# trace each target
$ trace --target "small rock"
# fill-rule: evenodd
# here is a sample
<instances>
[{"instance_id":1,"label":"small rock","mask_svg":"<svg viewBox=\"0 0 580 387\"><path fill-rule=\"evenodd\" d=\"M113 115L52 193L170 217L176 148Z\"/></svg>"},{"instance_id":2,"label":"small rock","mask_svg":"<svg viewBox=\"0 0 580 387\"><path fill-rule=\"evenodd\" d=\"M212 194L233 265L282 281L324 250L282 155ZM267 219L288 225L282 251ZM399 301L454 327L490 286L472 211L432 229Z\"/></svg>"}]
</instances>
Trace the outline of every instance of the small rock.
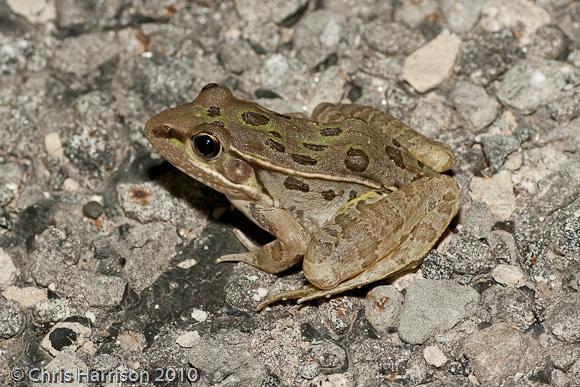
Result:
<instances>
[{"instance_id":1,"label":"small rock","mask_svg":"<svg viewBox=\"0 0 580 387\"><path fill-rule=\"evenodd\" d=\"M80 186L78 182L75 180L71 178L66 178L63 182L63 190L69 192L75 192L79 191Z\"/></svg>"},{"instance_id":2,"label":"small rock","mask_svg":"<svg viewBox=\"0 0 580 387\"><path fill-rule=\"evenodd\" d=\"M482 7L484 2L468 0L440 0L441 10L443 13L451 31L459 34L467 32L472 29L472 28L479 18Z\"/></svg>"},{"instance_id":3,"label":"small rock","mask_svg":"<svg viewBox=\"0 0 580 387\"><path fill-rule=\"evenodd\" d=\"M484 330L478 331L468 336L464 344L463 350L476 376L483 385L497 385L501 383L516 383L515 376L519 374L525 374L533 368L542 362L543 356L539 343L529 335L522 333L507 323L497 323Z\"/></svg>"},{"instance_id":4,"label":"small rock","mask_svg":"<svg viewBox=\"0 0 580 387\"><path fill-rule=\"evenodd\" d=\"M428 137L435 137L440 134L442 130L448 130L454 127L456 119L455 113L453 109L445 104L445 102L439 97L432 93L424 97L420 98L411 114L410 121L411 127Z\"/></svg>"},{"instance_id":5,"label":"small rock","mask_svg":"<svg viewBox=\"0 0 580 387\"><path fill-rule=\"evenodd\" d=\"M403 0L395 9L395 19L401 21L405 24L413 28L417 28L425 19L434 14L438 14L438 5L436 0L424 0L420 1L410 0Z\"/></svg>"},{"instance_id":6,"label":"small rock","mask_svg":"<svg viewBox=\"0 0 580 387\"><path fill-rule=\"evenodd\" d=\"M382 19L378 19L365 25L363 32L363 39L369 47L388 56L406 54L408 54L418 49L426 42L420 33L409 28L402 24L386 21Z\"/></svg>"},{"instance_id":7,"label":"small rock","mask_svg":"<svg viewBox=\"0 0 580 387\"><path fill-rule=\"evenodd\" d=\"M483 238L487 237L496 221L489 207L484 203L477 201L472 201L471 206L466 208L466 213L462 222L463 226L462 232L468 233L476 238Z\"/></svg>"},{"instance_id":8,"label":"small rock","mask_svg":"<svg viewBox=\"0 0 580 387\"><path fill-rule=\"evenodd\" d=\"M479 301L479 295L474 289L460 285L450 280L416 280L407 289L400 319L399 336L405 342L412 344L420 344L436 334L445 332L450 329L463 319L473 314Z\"/></svg>"},{"instance_id":9,"label":"small rock","mask_svg":"<svg viewBox=\"0 0 580 387\"><path fill-rule=\"evenodd\" d=\"M451 95L452 100L460 116L470 129L479 130L484 128L494 121L498 113L498 104L494 97L489 96L483 88L467 82L459 81Z\"/></svg>"},{"instance_id":10,"label":"small rock","mask_svg":"<svg viewBox=\"0 0 580 387\"><path fill-rule=\"evenodd\" d=\"M238 39L231 42L225 42L219 46L219 58L225 68L229 71L235 74L240 74L246 71L259 66L260 60L250 45L244 40ZM240 60L240 58L244 58L244 60Z\"/></svg>"},{"instance_id":11,"label":"small rock","mask_svg":"<svg viewBox=\"0 0 580 387\"><path fill-rule=\"evenodd\" d=\"M495 266L495 262L491 253L489 245L483 240L478 238L467 232L461 232L451 236L449 242L444 248L444 253L448 259L454 272L471 276L486 273Z\"/></svg>"},{"instance_id":12,"label":"small rock","mask_svg":"<svg viewBox=\"0 0 580 387\"><path fill-rule=\"evenodd\" d=\"M190 259L187 259L178 263L177 266L182 269L188 269L196 265L197 264L197 260L193 258L188 258Z\"/></svg>"},{"instance_id":13,"label":"small rock","mask_svg":"<svg viewBox=\"0 0 580 387\"><path fill-rule=\"evenodd\" d=\"M515 209L515 196L513 192L513 186L511 178L511 172L507 171L502 171L497 174L489 178L485 178L473 177L470 183L470 188L472 200L480 201L488 205L493 214L496 216L497 220L508 220Z\"/></svg>"},{"instance_id":14,"label":"small rock","mask_svg":"<svg viewBox=\"0 0 580 387\"><path fill-rule=\"evenodd\" d=\"M208 313L205 311L198 309L196 309L194 308L191 313L191 317L195 320L199 322L201 322L206 321L208 317Z\"/></svg>"},{"instance_id":15,"label":"small rock","mask_svg":"<svg viewBox=\"0 0 580 387\"><path fill-rule=\"evenodd\" d=\"M339 298L334 298L320 307L319 312L324 325L325 325L331 334L331 337L336 338L347 334L352 329L358 314L362 306L360 300L349 297L341 297Z\"/></svg>"},{"instance_id":16,"label":"small rock","mask_svg":"<svg viewBox=\"0 0 580 387\"><path fill-rule=\"evenodd\" d=\"M538 322L535 314L538 308L534 305L534 297L527 291L513 287L491 286L483 291L482 296L483 309L487 310L490 314L493 321L503 321L508 322L519 329L523 332L528 331L533 324Z\"/></svg>"},{"instance_id":17,"label":"small rock","mask_svg":"<svg viewBox=\"0 0 580 387\"><path fill-rule=\"evenodd\" d=\"M489 162L491 168L494 173L498 172L500 170L508 156L520 148L520 141L516 138L511 136L492 135L488 136L482 137L481 141L485 155Z\"/></svg>"},{"instance_id":18,"label":"small rock","mask_svg":"<svg viewBox=\"0 0 580 387\"><path fill-rule=\"evenodd\" d=\"M56 16L56 11L54 3L49 0L7 0L8 6L16 13L23 16L32 23L44 24L55 20Z\"/></svg>"},{"instance_id":19,"label":"small rock","mask_svg":"<svg viewBox=\"0 0 580 387\"><path fill-rule=\"evenodd\" d=\"M520 62L506 73L499 87L497 95L500 100L505 104L528 113L534 112L538 108L551 102L563 96L564 92L572 89L574 85L580 83L580 69L575 69L570 65L561 62L546 60L532 59L534 60L525 60Z\"/></svg>"},{"instance_id":20,"label":"small rock","mask_svg":"<svg viewBox=\"0 0 580 387\"><path fill-rule=\"evenodd\" d=\"M423 356L426 362L431 365L438 368L442 366L447 363L448 359L444 352L436 345L426 346L423 352Z\"/></svg>"},{"instance_id":21,"label":"small rock","mask_svg":"<svg viewBox=\"0 0 580 387\"><path fill-rule=\"evenodd\" d=\"M56 70L66 73L71 73L79 77L88 76L92 73L98 73L98 68L107 62L112 60L118 55L119 47L116 40L116 33L112 32L100 32L81 34L77 36L71 36L59 41L59 48L55 49L52 58L52 64ZM70 60L71 56L75 58L75 61Z\"/></svg>"},{"instance_id":22,"label":"small rock","mask_svg":"<svg viewBox=\"0 0 580 387\"><path fill-rule=\"evenodd\" d=\"M330 374L338 372L347 367L347 356L344 348L330 340L323 340L312 343L305 351L302 355L300 360L303 365L304 370L308 369L311 377L307 379L311 379L319 373ZM315 375L309 371L315 371ZM317 366L312 367L313 364Z\"/></svg>"},{"instance_id":23,"label":"small rock","mask_svg":"<svg viewBox=\"0 0 580 387\"><path fill-rule=\"evenodd\" d=\"M564 32L556 25L544 25L537 30L535 35L532 38L532 42L528 49L528 56L530 57L534 56L539 58L548 59L561 59L561 57L567 50L569 45L569 41Z\"/></svg>"},{"instance_id":24,"label":"small rock","mask_svg":"<svg viewBox=\"0 0 580 387\"><path fill-rule=\"evenodd\" d=\"M138 332L131 330L127 330L120 333L117 337L116 342L121 350L126 353L136 354L140 354L144 349L148 345L144 335L140 332Z\"/></svg>"},{"instance_id":25,"label":"small rock","mask_svg":"<svg viewBox=\"0 0 580 387\"><path fill-rule=\"evenodd\" d=\"M453 269L450 262L446 255L440 253L436 250L432 248L423 260L421 264L421 270L423 278L428 279L450 279L453 273Z\"/></svg>"},{"instance_id":26,"label":"small rock","mask_svg":"<svg viewBox=\"0 0 580 387\"><path fill-rule=\"evenodd\" d=\"M378 332L384 333L389 331L389 329L397 326L399 317L402 307L403 295L392 286L377 286L367 293L365 300L365 317Z\"/></svg>"},{"instance_id":27,"label":"small rock","mask_svg":"<svg viewBox=\"0 0 580 387\"><path fill-rule=\"evenodd\" d=\"M488 0L484 5L480 22L484 29L491 31L497 31L504 28L508 28L513 30L515 35L521 38L522 43L526 44L539 27L549 23L551 19L547 11L528 0Z\"/></svg>"},{"instance_id":28,"label":"small rock","mask_svg":"<svg viewBox=\"0 0 580 387\"><path fill-rule=\"evenodd\" d=\"M29 308L42 303L47 300L47 291L48 290L34 287L29 287L19 288L15 286L10 286L3 291L2 294L6 299L10 300L15 301L23 308Z\"/></svg>"},{"instance_id":29,"label":"small rock","mask_svg":"<svg viewBox=\"0 0 580 387\"><path fill-rule=\"evenodd\" d=\"M57 356L61 351L66 350L70 352L74 352L84 344L88 340L91 333L91 329L77 322L59 322L52 327L48 334L47 333L41 342L41 347L53 356Z\"/></svg>"},{"instance_id":30,"label":"small rock","mask_svg":"<svg viewBox=\"0 0 580 387\"><path fill-rule=\"evenodd\" d=\"M572 63L575 66L579 68L580 68L580 49L579 49L572 51L568 56L568 61Z\"/></svg>"},{"instance_id":31,"label":"small rock","mask_svg":"<svg viewBox=\"0 0 580 387\"><path fill-rule=\"evenodd\" d=\"M0 297L0 338L8 339L17 335L25 328L26 320L21 308L15 301L7 301Z\"/></svg>"},{"instance_id":32,"label":"small rock","mask_svg":"<svg viewBox=\"0 0 580 387\"><path fill-rule=\"evenodd\" d=\"M307 110L312 111L318 104L325 102L338 102L341 98L344 92L344 87L346 80L341 75L341 70L335 66L331 66L322 72L319 76L318 85L315 90L307 105Z\"/></svg>"},{"instance_id":33,"label":"small rock","mask_svg":"<svg viewBox=\"0 0 580 387\"><path fill-rule=\"evenodd\" d=\"M436 87L445 81L451 76L457 55L461 45L461 39L457 36L446 31L444 32L406 58L404 66L402 77L406 81L416 90L420 93L425 92Z\"/></svg>"},{"instance_id":34,"label":"small rock","mask_svg":"<svg viewBox=\"0 0 580 387\"><path fill-rule=\"evenodd\" d=\"M176 343L183 348L191 348L197 345L201 339L200 334L196 331L189 331L183 333L176 338Z\"/></svg>"},{"instance_id":35,"label":"small rock","mask_svg":"<svg viewBox=\"0 0 580 387\"><path fill-rule=\"evenodd\" d=\"M4 290L13 284L15 279L18 272L17 268L13 265L12 258L0 247L0 290Z\"/></svg>"},{"instance_id":36,"label":"small rock","mask_svg":"<svg viewBox=\"0 0 580 387\"><path fill-rule=\"evenodd\" d=\"M336 54L337 46L342 39L345 31L346 18L343 14L327 9L320 9L309 13L295 26L295 34L293 41L296 51L296 57L310 68L325 67L328 59L330 65L334 65L337 59L332 59Z\"/></svg>"},{"instance_id":37,"label":"small rock","mask_svg":"<svg viewBox=\"0 0 580 387\"><path fill-rule=\"evenodd\" d=\"M155 282L155 281L162 273L170 268L172 258L175 254L175 247L179 240L175 229L171 224L156 222L154 223L140 224L130 229L128 233L124 235L120 249L120 255L126 258L126 263L123 269L123 275L137 292L140 292Z\"/></svg>"},{"instance_id":38,"label":"small rock","mask_svg":"<svg viewBox=\"0 0 580 387\"><path fill-rule=\"evenodd\" d=\"M311 380L315 377L320 373L319 369L318 364L314 362L310 362L310 363L305 364L300 367L300 376L305 379L307 380Z\"/></svg>"},{"instance_id":39,"label":"small rock","mask_svg":"<svg viewBox=\"0 0 580 387\"><path fill-rule=\"evenodd\" d=\"M461 68L460 73L466 76L473 82L480 85L486 85L500 77L506 71L511 67L512 63L525 56L518 42L509 29L504 29L497 32L490 32L482 31L463 43L461 50Z\"/></svg>"},{"instance_id":40,"label":"small rock","mask_svg":"<svg viewBox=\"0 0 580 387\"><path fill-rule=\"evenodd\" d=\"M83 215L91 219L96 219L100 217L103 213L104 212L104 208L99 202L95 201L90 201L83 205L82 209Z\"/></svg>"},{"instance_id":41,"label":"small rock","mask_svg":"<svg viewBox=\"0 0 580 387\"><path fill-rule=\"evenodd\" d=\"M577 294L574 296L570 295L570 299L565 299L559 302L550 308L547 316L546 323L553 334L562 341L572 343L580 340L580 320L578 317L578 313L580 310L580 298Z\"/></svg>"},{"instance_id":42,"label":"small rock","mask_svg":"<svg viewBox=\"0 0 580 387\"><path fill-rule=\"evenodd\" d=\"M66 382L66 387L89 387L89 383L86 383L87 379L83 374L82 378L80 370L88 370L89 367L73 353L66 351L60 351L52 361L45 366L42 370L50 375L68 375L71 379ZM55 387L53 386L63 385L59 383L40 383L38 387Z\"/></svg>"},{"instance_id":43,"label":"small rock","mask_svg":"<svg viewBox=\"0 0 580 387\"><path fill-rule=\"evenodd\" d=\"M521 287L525 285L525 277L523 272L518 266L505 264L501 264L496 266L493 270L491 274L493 279L497 282L503 285L510 286Z\"/></svg>"},{"instance_id":44,"label":"small rock","mask_svg":"<svg viewBox=\"0 0 580 387\"><path fill-rule=\"evenodd\" d=\"M60 136L58 132L51 132L46 135L44 141L46 150L49 156L51 156L60 160L64 160L64 152Z\"/></svg>"},{"instance_id":45,"label":"small rock","mask_svg":"<svg viewBox=\"0 0 580 387\"><path fill-rule=\"evenodd\" d=\"M580 119L575 117L580 116L580 88L577 87L571 90L566 90L561 97L551 102L547 105L550 116L551 117L559 122L566 123L570 126L574 125L573 122L576 121L576 125L580 123ZM563 135L566 132L571 131L575 133L577 129L573 129L567 126L565 126L560 129ZM578 142L579 141L578 137L570 136L572 138L567 142L571 145L574 141ZM553 136L557 135L558 130L548 133L548 136Z\"/></svg>"}]
</instances>

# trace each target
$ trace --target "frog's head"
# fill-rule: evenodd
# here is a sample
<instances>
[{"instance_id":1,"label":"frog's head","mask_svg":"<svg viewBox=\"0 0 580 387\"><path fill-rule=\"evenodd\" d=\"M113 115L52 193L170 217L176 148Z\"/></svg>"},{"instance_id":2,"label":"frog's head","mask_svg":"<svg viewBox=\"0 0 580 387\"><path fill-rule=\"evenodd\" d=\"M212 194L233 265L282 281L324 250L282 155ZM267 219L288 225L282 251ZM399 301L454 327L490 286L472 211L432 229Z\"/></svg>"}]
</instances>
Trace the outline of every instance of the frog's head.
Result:
<instances>
[{"instance_id":1,"label":"frog's head","mask_svg":"<svg viewBox=\"0 0 580 387\"><path fill-rule=\"evenodd\" d=\"M175 166L193 178L233 198L257 201L271 205L271 198L264 193L255 175L253 167L231 150L232 138L221 111L227 110L241 101L234 97L229 88L212 83L205 86L193 102L165 110L151 118L145 125L145 135L155 150Z\"/></svg>"}]
</instances>

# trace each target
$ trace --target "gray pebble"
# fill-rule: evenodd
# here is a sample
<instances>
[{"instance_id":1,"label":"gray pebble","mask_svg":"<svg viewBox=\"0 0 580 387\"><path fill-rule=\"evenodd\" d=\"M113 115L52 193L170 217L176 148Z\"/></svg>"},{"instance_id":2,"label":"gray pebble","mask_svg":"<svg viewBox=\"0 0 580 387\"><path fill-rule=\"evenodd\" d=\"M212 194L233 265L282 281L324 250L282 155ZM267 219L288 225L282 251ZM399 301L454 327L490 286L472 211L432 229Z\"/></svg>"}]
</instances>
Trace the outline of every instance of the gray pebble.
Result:
<instances>
[{"instance_id":1,"label":"gray pebble","mask_svg":"<svg viewBox=\"0 0 580 387\"><path fill-rule=\"evenodd\" d=\"M508 156L519 149L520 145L520 141L516 138L511 136L493 135L489 136L486 136L481 139L484 153L494 174L500 170Z\"/></svg>"},{"instance_id":2,"label":"gray pebble","mask_svg":"<svg viewBox=\"0 0 580 387\"><path fill-rule=\"evenodd\" d=\"M394 286L377 286L367 293L365 300L365 317L377 331L383 333L387 332L392 328L398 326L399 316L402 308L403 296Z\"/></svg>"},{"instance_id":3,"label":"gray pebble","mask_svg":"<svg viewBox=\"0 0 580 387\"><path fill-rule=\"evenodd\" d=\"M412 282L406 290L405 299L400 319L399 335L403 341L412 344L421 344L434 335L448 330L463 319L473 314L479 301L479 296L476 291L469 287L459 285L453 281L447 280L418 280Z\"/></svg>"},{"instance_id":4,"label":"gray pebble","mask_svg":"<svg viewBox=\"0 0 580 387\"><path fill-rule=\"evenodd\" d=\"M495 98L488 95L482 87L466 82L458 82L450 96L460 116L470 129L475 130L483 129L494 121L498 113L498 104Z\"/></svg>"},{"instance_id":5,"label":"gray pebble","mask_svg":"<svg viewBox=\"0 0 580 387\"><path fill-rule=\"evenodd\" d=\"M99 202L95 201L90 201L85 204L82 209L83 214L87 217L92 219L96 219L103 214L104 210L104 208Z\"/></svg>"},{"instance_id":6,"label":"gray pebble","mask_svg":"<svg viewBox=\"0 0 580 387\"><path fill-rule=\"evenodd\" d=\"M505 104L521 110L525 113L531 113L541 106L545 105L563 96L565 91L571 90L574 85L580 83L580 69L576 69L570 65L555 61L545 60L525 60L512 67L506 74L499 87L498 94L498 98Z\"/></svg>"},{"instance_id":7,"label":"gray pebble","mask_svg":"<svg viewBox=\"0 0 580 387\"><path fill-rule=\"evenodd\" d=\"M514 382L515 374L525 374L536 366L540 365L543 359L543 354L538 342L529 335L521 332L516 328L507 323L497 323L489 328L475 332L467 337L462 349L470 361L470 364L480 383L487 385L496 385L510 381Z\"/></svg>"},{"instance_id":8,"label":"gray pebble","mask_svg":"<svg viewBox=\"0 0 580 387\"><path fill-rule=\"evenodd\" d=\"M8 301L1 297L0 298L0 337L4 339L8 339L13 337L20 333L25 328L26 320L21 308L15 301Z\"/></svg>"}]
</instances>

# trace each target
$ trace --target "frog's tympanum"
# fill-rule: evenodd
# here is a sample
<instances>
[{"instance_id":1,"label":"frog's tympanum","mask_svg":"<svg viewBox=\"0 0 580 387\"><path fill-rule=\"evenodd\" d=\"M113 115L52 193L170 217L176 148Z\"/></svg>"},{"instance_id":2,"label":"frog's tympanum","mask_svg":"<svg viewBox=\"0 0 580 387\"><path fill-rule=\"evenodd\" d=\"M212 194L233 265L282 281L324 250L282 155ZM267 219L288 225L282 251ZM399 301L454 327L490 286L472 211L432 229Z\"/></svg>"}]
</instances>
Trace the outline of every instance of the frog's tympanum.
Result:
<instances>
[{"instance_id":1,"label":"frog's tympanum","mask_svg":"<svg viewBox=\"0 0 580 387\"><path fill-rule=\"evenodd\" d=\"M301 262L304 274L309 284L303 288L271 296L258 305L258 310L275 301L297 298L298 303L347 291L416 267L445 230L459 209L460 191L452 177L441 174L453 166L454 158L447 146L423 136L385 112L369 107L351 104L321 104L314 111L311 119L276 113L252 102L236 98L228 88L217 84L207 84L193 102L163 111L149 120L144 133L157 152L186 174L224 194L237 208L254 222L277 238L272 242L244 253L223 256L217 261L243 261L269 273L279 273Z\"/></svg>"}]
</instances>

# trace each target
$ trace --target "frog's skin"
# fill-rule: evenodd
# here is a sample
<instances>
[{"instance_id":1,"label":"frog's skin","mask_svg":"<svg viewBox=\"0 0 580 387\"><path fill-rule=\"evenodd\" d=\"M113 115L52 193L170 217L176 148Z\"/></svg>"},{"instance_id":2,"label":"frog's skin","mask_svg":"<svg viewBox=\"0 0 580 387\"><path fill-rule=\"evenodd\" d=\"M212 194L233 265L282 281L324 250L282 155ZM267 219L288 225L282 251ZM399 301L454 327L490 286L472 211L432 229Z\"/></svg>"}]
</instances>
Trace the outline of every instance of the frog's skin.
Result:
<instances>
[{"instance_id":1,"label":"frog's skin","mask_svg":"<svg viewBox=\"0 0 580 387\"><path fill-rule=\"evenodd\" d=\"M349 104L321 104L313 111L312 120L272 112L252 102L235 98L227 87L208 83L193 102L164 111L150 119L145 128L145 135L157 152L188 175L221 192L243 213L278 239L245 253L223 256L217 261L243 261L269 273L279 273L302 261L303 272L310 284L303 288L271 296L258 305L258 310L275 301L298 298L298 303L339 293L377 281L417 266L439 238L458 211L461 192L452 177L440 174L454 165L454 157L446 146L421 135L388 114L373 108Z\"/></svg>"}]
</instances>

